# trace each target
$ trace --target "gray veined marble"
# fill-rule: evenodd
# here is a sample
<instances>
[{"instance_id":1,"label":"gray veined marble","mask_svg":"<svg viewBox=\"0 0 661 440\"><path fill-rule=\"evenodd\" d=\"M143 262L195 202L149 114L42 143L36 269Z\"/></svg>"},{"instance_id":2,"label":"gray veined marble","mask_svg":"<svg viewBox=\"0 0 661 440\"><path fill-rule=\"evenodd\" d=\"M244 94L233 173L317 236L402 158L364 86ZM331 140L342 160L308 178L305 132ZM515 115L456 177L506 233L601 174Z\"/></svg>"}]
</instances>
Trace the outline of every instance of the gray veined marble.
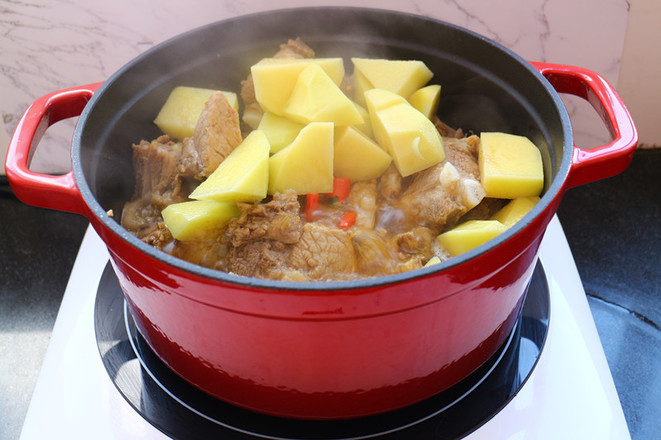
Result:
<instances>
[{"instance_id":1,"label":"gray veined marble","mask_svg":"<svg viewBox=\"0 0 661 440\"><path fill-rule=\"evenodd\" d=\"M13 132L21 115L33 101L44 94L70 87L101 81L140 53L158 43L198 26L238 15L272 9L312 5L308 0L279 0L234 1L199 0L182 9L181 2L170 0L155 2L147 0L118 0L111 2L76 0L28 0L18 1L0 0L0 112L4 126L9 133ZM628 2L624 0L509 0L505 2L490 2L479 0L417 0L406 2L395 0L363 0L361 6L407 11L450 22L477 32L504 45L529 60L579 65L603 74L613 85L617 81L628 16ZM69 146L74 120L57 125L48 131L34 158L33 169L43 172L61 172L69 169ZM572 104L570 108L575 122L577 143L584 146L604 144L604 129L597 117ZM314 1L314 5L354 6L354 0Z\"/></svg>"}]
</instances>

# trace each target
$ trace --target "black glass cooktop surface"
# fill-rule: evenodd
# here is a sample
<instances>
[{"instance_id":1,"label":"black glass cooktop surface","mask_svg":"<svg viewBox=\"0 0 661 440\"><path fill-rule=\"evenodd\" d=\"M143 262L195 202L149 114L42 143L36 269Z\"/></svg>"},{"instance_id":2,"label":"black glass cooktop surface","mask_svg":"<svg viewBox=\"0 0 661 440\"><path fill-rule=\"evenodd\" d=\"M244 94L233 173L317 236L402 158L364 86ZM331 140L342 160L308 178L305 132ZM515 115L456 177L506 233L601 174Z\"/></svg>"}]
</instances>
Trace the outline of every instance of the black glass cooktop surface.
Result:
<instances>
[{"instance_id":1,"label":"black glass cooktop surface","mask_svg":"<svg viewBox=\"0 0 661 440\"><path fill-rule=\"evenodd\" d=\"M543 348L549 325L549 290L542 264L537 263L520 318L508 340L493 357L466 379L453 387L426 400L402 409L378 415L348 420L322 421L296 420L263 415L225 403L193 387L166 367L153 352L137 330L126 306L121 289L110 265L106 267L99 284L95 306L95 328L98 346L105 367L118 391L145 420L170 437L177 439L298 439L343 439L436 440L461 438L471 433L487 422L512 399L531 373Z\"/></svg>"}]
</instances>

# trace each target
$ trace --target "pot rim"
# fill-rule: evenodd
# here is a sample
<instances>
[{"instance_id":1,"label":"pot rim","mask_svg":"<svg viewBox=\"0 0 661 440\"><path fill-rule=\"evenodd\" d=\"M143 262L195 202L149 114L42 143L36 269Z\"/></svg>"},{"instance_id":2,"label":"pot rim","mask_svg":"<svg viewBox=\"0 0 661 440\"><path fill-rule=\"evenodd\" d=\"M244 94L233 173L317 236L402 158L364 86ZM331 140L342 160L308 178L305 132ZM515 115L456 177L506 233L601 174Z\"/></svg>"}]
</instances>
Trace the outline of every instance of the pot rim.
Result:
<instances>
[{"instance_id":1,"label":"pot rim","mask_svg":"<svg viewBox=\"0 0 661 440\"><path fill-rule=\"evenodd\" d=\"M553 205L553 201L562 194L570 170L573 150L573 135L569 115L558 93L543 75L525 59L501 44L471 30L438 19L400 11L365 7L319 6L289 8L264 11L228 18L200 26L170 38L141 53L116 71L99 87L81 113L73 135L72 148L72 167L75 180L81 195L88 207L92 217L96 219L109 231L137 250L166 265L196 276L241 287L280 291L299 291L330 292L376 288L405 282L412 279L430 276L464 264L500 246L526 229ZM115 80L145 58L184 37L216 26L266 15L279 14L294 14L314 11L346 13L379 14L392 17L406 17L423 21L434 22L480 40L497 50L512 58L540 82L553 102L560 118L564 143L560 164L552 180L533 209L517 223L495 238L465 253L432 266L392 275L345 281L298 282L263 279L236 275L200 266L178 258L147 244L122 227L99 203L88 184L81 162L81 142L82 132L88 118L98 101Z\"/></svg>"}]
</instances>

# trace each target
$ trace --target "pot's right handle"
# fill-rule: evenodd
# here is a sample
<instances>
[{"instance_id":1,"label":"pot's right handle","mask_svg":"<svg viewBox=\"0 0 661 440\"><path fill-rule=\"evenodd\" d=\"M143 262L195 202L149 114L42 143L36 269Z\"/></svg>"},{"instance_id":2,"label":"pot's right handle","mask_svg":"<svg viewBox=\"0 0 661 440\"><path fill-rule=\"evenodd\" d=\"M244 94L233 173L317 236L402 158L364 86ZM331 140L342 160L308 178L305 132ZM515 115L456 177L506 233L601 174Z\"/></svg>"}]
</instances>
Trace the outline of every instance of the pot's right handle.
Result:
<instances>
[{"instance_id":1,"label":"pot's right handle","mask_svg":"<svg viewBox=\"0 0 661 440\"><path fill-rule=\"evenodd\" d=\"M614 89L605 79L595 72L579 67L537 62L530 63L548 80L557 92L571 94L587 100L597 112L604 122L613 138L611 142L605 145L593 148L585 149L574 146L571 169L566 184L569 188L613 176L623 171L629 165L638 141L638 135L632 119L622 100Z\"/></svg>"}]
</instances>

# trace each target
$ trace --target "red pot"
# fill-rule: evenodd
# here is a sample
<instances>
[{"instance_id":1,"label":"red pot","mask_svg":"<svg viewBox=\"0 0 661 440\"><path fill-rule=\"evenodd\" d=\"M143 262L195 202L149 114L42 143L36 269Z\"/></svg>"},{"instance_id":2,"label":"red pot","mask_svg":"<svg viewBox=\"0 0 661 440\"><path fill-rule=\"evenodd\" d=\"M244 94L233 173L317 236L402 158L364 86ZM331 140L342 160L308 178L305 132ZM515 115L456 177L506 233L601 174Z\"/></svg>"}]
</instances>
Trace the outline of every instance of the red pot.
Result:
<instances>
[{"instance_id":1,"label":"red pot","mask_svg":"<svg viewBox=\"0 0 661 440\"><path fill-rule=\"evenodd\" d=\"M140 332L160 358L184 379L218 398L256 411L298 418L347 418L387 411L422 400L462 380L495 353L509 335L520 312L543 234L566 189L619 173L629 164L637 141L636 130L623 102L599 74L576 67L528 62L486 38L447 23L396 12L346 8L306 8L243 16L199 28L153 48L126 65L106 82L53 93L35 101L22 118L11 141L6 164L8 178L17 196L26 203L85 215L109 248L113 265ZM421 59L427 63L444 89L440 117L450 125L478 132L495 130L527 135L541 148L547 185L540 203L522 221L497 238L465 254L435 266L398 275L352 282L292 283L243 278L195 266L154 249L126 232L115 220L133 191L130 144L159 134L151 121L172 87L183 84L234 90L256 60L273 52L281 41L299 36L324 56L362 56ZM63 176L38 175L28 170L28 157L49 124L80 115L72 143L72 170ZM591 102L615 138L611 143L591 150L574 147L569 118L557 92L573 94Z\"/></svg>"}]
</instances>

